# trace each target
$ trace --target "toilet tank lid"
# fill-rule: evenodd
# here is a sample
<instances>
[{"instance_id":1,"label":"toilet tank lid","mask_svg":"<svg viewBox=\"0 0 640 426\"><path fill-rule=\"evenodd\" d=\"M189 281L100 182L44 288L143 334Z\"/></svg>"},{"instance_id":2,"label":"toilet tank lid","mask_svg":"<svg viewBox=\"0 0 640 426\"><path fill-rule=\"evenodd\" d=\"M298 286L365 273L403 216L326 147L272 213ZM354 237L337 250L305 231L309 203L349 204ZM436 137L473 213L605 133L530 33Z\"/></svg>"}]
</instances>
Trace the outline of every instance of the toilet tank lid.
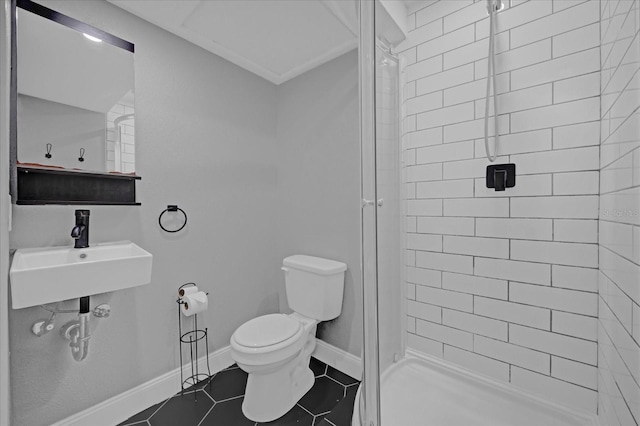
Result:
<instances>
[{"instance_id":1,"label":"toilet tank lid","mask_svg":"<svg viewBox=\"0 0 640 426\"><path fill-rule=\"evenodd\" d=\"M345 271L348 268L346 264L338 261L305 255L295 255L287 257L283 261L283 265L289 267L314 273L321 275L330 275Z\"/></svg>"}]
</instances>

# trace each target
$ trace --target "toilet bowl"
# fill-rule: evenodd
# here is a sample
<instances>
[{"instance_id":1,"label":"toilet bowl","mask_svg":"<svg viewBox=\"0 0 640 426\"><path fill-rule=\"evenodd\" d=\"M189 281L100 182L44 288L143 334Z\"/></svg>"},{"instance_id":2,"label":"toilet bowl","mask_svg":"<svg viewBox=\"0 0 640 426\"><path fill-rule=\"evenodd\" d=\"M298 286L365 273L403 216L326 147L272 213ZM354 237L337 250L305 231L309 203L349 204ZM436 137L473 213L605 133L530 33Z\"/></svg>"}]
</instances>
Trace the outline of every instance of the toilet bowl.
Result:
<instances>
[{"instance_id":1,"label":"toilet bowl","mask_svg":"<svg viewBox=\"0 0 640 426\"><path fill-rule=\"evenodd\" d=\"M252 421L267 422L277 419L287 413L313 385L315 378L309 366L310 357L315 347L315 335L318 322L335 318L340 314L346 265L340 262L308 256L296 255L284 259L285 280L289 305L295 311L291 314L274 314L264 315L250 320L240 326L231 337L231 356L241 369L248 373L248 377L242 409L245 416Z\"/></svg>"},{"instance_id":2,"label":"toilet bowl","mask_svg":"<svg viewBox=\"0 0 640 426\"><path fill-rule=\"evenodd\" d=\"M317 321L303 317L295 313L290 315L272 314L253 319L239 327L231 338L232 357L241 369L249 374L242 408L246 417L256 422L267 422L279 418L292 408L295 404L314 384L314 376L309 367L309 360L315 346L315 334Z\"/></svg>"}]
</instances>

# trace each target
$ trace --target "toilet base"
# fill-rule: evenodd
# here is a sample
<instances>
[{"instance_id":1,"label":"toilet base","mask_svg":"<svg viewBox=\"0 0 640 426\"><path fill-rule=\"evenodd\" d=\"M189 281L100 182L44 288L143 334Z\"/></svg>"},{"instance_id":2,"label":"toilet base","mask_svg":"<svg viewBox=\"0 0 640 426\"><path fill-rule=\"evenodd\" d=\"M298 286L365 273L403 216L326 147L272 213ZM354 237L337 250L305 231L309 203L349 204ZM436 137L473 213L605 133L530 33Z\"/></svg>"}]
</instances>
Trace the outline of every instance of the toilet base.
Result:
<instances>
[{"instance_id":1,"label":"toilet base","mask_svg":"<svg viewBox=\"0 0 640 426\"><path fill-rule=\"evenodd\" d=\"M297 402L310 390L314 383L315 378L307 360L306 364L293 362L293 368L287 367L268 374L249 374L242 409L243 413L248 419L258 422L269 422L281 417L294 407Z\"/></svg>"}]
</instances>

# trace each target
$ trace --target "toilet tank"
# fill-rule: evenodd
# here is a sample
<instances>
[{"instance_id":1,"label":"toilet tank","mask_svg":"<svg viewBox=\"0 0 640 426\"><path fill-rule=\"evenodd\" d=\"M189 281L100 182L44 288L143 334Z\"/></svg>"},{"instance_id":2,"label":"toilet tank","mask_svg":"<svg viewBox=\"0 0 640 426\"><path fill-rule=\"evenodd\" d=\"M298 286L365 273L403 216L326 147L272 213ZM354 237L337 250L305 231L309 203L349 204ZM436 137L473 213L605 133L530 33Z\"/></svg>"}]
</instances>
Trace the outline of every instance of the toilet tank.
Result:
<instances>
[{"instance_id":1,"label":"toilet tank","mask_svg":"<svg viewBox=\"0 0 640 426\"><path fill-rule=\"evenodd\" d=\"M331 320L340 315L342 306L344 283L344 274L347 268L345 263L327 259L303 255L294 255L284 259L282 268L285 273L285 281L287 298L290 309L302 315L321 321Z\"/></svg>"}]
</instances>

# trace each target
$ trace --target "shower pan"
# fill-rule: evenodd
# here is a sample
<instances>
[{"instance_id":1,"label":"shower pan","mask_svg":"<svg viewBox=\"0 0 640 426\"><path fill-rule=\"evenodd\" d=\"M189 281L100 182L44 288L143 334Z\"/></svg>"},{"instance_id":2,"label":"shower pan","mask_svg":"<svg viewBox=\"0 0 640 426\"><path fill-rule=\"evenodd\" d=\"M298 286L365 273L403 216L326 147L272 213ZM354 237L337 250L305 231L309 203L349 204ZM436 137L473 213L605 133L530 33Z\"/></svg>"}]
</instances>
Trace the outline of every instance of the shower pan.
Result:
<instances>
[{"instance_id":1,"label":"shower pan","mask_svg":"<svg viewBox=\"0 0 640 426\"><path fill-rule=\"evenodd\" d=\"M639 218L640 198L637 176L640 170L640 4L639 0L538 1L444 1L407 3L408 25L407 39L392 46L387 41L374 3L360 0L360 67L363 311L363 381L355 401L353 425L478 424L637 425L640 418L640 260ZM519 184L499 192L486 186L486 167L493 162L516 164Z\"/></svg>"}]
</instances>

